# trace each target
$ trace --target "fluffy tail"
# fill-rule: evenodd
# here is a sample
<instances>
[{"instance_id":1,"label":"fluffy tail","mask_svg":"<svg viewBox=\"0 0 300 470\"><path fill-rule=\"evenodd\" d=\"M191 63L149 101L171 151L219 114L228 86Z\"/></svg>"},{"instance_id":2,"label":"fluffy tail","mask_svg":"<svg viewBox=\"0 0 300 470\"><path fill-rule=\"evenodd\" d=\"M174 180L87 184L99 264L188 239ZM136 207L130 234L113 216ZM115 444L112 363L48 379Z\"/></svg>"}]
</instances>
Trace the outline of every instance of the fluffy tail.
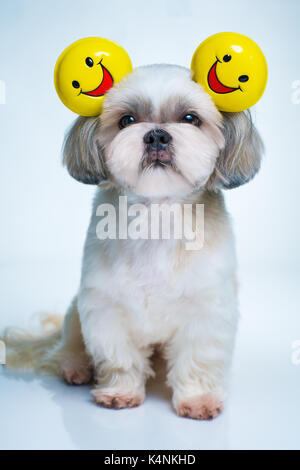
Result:
<instances>
[{"instance_id":1,"label":"fluffy tail","mask_svg":"<svg viewBox=\"0 0 300 470\"><path fill-rule=\"evenodd\" d=\"M34 334L23 329L17 328L10 328L6 329L3 336L0 336L0 340L4 342L6 350L5 365L10 368L22 370L34 370L38 372L53 375L59 375L59 355L57 354L62 336L62 332L63 316L46 314L42 314L39 319L40 323L39 331Z\"/></svg>"}]
</instances>

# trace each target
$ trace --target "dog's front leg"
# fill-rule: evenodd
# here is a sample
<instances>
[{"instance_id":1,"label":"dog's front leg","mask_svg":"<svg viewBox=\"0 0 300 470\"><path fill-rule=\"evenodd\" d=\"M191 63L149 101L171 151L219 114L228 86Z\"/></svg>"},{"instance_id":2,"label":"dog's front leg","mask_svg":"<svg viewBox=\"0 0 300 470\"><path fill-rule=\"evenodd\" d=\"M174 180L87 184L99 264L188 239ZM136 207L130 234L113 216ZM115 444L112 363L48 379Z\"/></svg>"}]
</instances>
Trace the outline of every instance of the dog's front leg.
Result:
<instances>
[{"instance_id":1,"label":"dog's front leg","mask_svg":"<svg viewBox=\"0 0 300 470\"><path fill-rule=\"evenodd\" d=\"M226 395L227 378L230 366L238 317L235 299L217 298L213 301L204 303L203 310L197 315L193 315L179 328L166 347L165 353L168 366L168 384L173 390L173 405L178 415L198 419L211 419L217 416L223 409L223 401Z\"/></svg>"},{"instance_id":2,"label":"dog's front leg","mask_svg":"<svg viewBox=\"0 0 300 470\"><path fill-rule=\"evenodd\" d=\"M87 289L79 295L78 303L84 340L88 351L93 361L96 385L92 392L96 403L105 407L120 408L139 406L145 398L145 383L148 376L152 374L149 361L150 350L138 348L130 336L128 326L124 320L125 312L116 300L106 297L92 289Z\"/></svg>"}]
</instances>

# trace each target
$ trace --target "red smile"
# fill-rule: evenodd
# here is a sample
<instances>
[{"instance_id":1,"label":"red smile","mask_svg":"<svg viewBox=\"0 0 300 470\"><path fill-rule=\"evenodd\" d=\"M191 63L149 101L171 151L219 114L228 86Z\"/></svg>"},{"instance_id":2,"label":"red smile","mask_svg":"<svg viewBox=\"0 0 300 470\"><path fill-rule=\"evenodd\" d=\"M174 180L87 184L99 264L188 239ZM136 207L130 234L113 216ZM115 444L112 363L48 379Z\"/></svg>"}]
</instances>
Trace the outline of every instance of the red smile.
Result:
<instances>
[{"instance_id":1,"label":"red smile","mask_svg":"<svg viewBox=\"0 0 300 470\"><path fill-rule=\"evenodd\" d=\"M103 73L103 78L99 86L93 90L86 92L81 91L81 93L90 96L95 97L99 97L104 95L113 85L113 79L109 71L100 63Z\"/></svg>"},{"instance_id":2,"label":"red smile","mask_svg":"<svg viewBox=\"0 0 300 470\"><path fill-rule=\"evenodd\" d=\"M208 76L208 82L210 89L216 93L223 94L230 93L239 89L240 89L240 87L234 88L223 85L218 78L217 75L216 71L217 63L221 61L217 58L216 62L213 65L209 71Z\"/></svg>"}]
</instances>

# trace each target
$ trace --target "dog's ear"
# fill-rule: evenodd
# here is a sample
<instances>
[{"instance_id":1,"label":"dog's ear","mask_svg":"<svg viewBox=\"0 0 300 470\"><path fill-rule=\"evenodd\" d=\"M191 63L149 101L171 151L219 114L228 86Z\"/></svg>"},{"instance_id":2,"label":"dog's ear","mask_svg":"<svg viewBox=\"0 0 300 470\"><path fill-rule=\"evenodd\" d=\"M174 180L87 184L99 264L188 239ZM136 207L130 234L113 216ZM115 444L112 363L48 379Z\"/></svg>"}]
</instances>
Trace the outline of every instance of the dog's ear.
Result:
<instances>
[{"instance_id":1,"label":"dog's ear","mask_svg":"<svg viewBox=\"0 0 300 470\"><path fill-rule=\"evenodd\" d=\"M225 140L225 146L220 152L214 171L208 182L208 189L212 190L223 189L232 189L246 183L253 178L259 169L264 148L262 141L252 121L250 111L245 112L233 113L222 113L223 117L223 132Z\"/></svg>"},{"instance_id":2,"label":"dog's ear","mask_svg":"<svg viewBox=\"0 0 300 470\"><path fill-rule=\"evenodd\" d=\"M106 178L104 168L104 164L101 147L99 143L99 132L100 122L98 117L81 117L77 118L67 134L64 142L63 153L63 162L66 166L71 176L77 180L86 184L99 184L102 180Z\"/></svg>"}]
</instances>

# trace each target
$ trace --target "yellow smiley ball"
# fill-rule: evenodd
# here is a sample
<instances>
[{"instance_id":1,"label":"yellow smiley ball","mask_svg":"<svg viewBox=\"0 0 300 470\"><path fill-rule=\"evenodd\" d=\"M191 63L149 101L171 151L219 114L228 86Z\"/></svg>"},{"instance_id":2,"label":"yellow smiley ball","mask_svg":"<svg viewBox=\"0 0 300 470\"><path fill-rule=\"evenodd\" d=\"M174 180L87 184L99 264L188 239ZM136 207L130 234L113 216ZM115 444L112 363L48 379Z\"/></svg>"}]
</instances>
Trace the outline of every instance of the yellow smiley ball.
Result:
<instances>
[{"instance_id":1,"label":"yellow smiley ball","mask_svg":"<svg viewBox=\"0 0 300 470\"><path fill-rule=\"evenodd\" d=\"M192 61L191 68L194 73L193 77L196 82L202 85L205 91L210 94L218 109L222 111L237 112L245 110L251 107L261 98L266 86L268 73L266 60L261 50L255 42L246 36L236 33L225 32L216 34L206 39L197 49L194 54Z\"/></svg>"},{"instance_id":2,"label":"yellow smiley ball","mask_svg":"<svg viewBox=\"0 0 300 470\"><path fill-rule=\"evenodd\" d=\"M101 113L105 94L114 84L120 81L126 75L132 71L132 63L126 51L119 45L107 39L95 37L91 37L76 41L67 48L59 57L56 64L54 74L54 81L56 90L60 99L69 109L78 114L84 116L96 116Z\"/></svg>"}]
</instances>

